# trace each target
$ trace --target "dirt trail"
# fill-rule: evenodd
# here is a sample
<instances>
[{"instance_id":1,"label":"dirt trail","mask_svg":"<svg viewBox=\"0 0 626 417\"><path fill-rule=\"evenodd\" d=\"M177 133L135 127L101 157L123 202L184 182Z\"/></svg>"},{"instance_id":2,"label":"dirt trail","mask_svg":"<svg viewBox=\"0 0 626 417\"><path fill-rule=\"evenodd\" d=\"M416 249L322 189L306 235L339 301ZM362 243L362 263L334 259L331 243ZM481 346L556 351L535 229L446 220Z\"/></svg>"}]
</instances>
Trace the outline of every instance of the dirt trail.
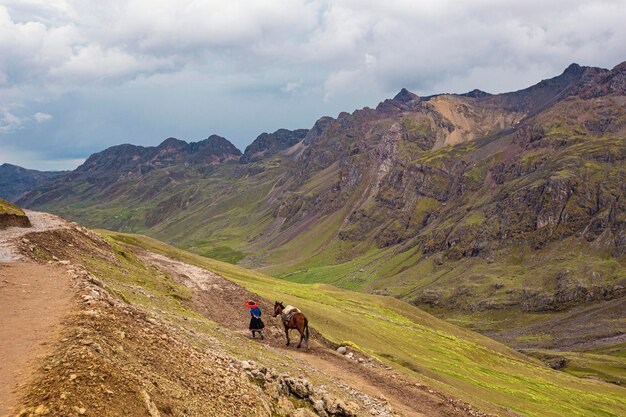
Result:
<instances>
[{"instance_id":1,"label":"dirt trail","mask_svg":"<svg viewBox=\"0 0 626 417\"><path fill-rule=\"evenodd\" d=\"M16 384L22 384L32 376L34 362L38 356L44 354L53 343L61 327L62 320L72 307L73 291L69 275L64 267L18 262L0 264L0 416L15 415L16 395Z\"/></svg>"},{"instance_id":2,"label":"dirt trail","mask_svg":"<svg viewBox=\"0 0 626 417\"><path fill-rule=\"evenodd\" d=\"M31 232L41 232L49 230L61 229L71 227L70 223L56 216L46 213L29 210L24 210L29 219L32 226L28 228L16 227L8 228L0 231L0 262L10 262L24 259L16 250L12 242L17 239Z\"/></svg>"},{"instance_id":3,"label":"dirt trail","mask_svg":"<svg viewBox=\"0 0 626 417\"><path fill-rule=\"evenodd\" d=\"M362 362L351 360L335 352L333 345L312 329L310 350L299 350L294 347L298 340L296 330L291 333L292 347L286 347L283 330L277 318L265 317L265 340L259 342L306 363L310 366L334 379L339 386L352 387L374 398L385 398L397 415L423 417L483 415L475 410L469 410L465 404L458 403L437 392L386 367L376 361L370 361L364 356ZM193 289L193 302L196 308L212 320L232 330L247 334L244 326L250 318L243 305L243 300L250 298L258 300L261 308L266 313L273 310L273 301L261 298L242 287L210 271L150 252L143 251L138 253L147 262L164 269L175 279Z\"/></svg>"},{"instance_id":4,"label":"dirt trail","mask_svg":"<svg viewBox=\"0 0 626 417\"><path fill-rule=\"evenodd\" d=\"M51 214L26 210L32 226L28 228L12 227L0 231L0 399L0 416L12 414L16 399L16 385L24 383L32 375L34 363L37 357L44 354L55 339L63 319L70 309L74 292L66 268L59 265L43 265L27 262L16 248L15 241L32 232L39 232L70 227L70 223Z\"/></svg>"}]
</instances>

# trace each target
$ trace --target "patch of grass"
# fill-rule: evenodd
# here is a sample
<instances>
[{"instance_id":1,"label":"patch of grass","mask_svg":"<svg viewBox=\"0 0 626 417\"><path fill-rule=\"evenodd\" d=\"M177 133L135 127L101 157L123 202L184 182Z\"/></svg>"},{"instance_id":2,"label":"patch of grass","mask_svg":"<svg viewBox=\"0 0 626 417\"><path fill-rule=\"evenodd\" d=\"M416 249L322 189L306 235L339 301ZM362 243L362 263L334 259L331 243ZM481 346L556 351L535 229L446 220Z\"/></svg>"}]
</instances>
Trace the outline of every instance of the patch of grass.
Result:
<instances>
[{"instance_id":1,"label":"patch of grass","mask_svg":"<svg viewBox=\"0 0 626 417\"><path fill-rule=\"evenodd\" d=\"M514 338L519 342L539 342L549 340L551 340L553 336L546 334L543 335L535 335L521 336Z\"/></svg>"},{"instance_id":2,"label":"patch of grass","mask_svg":"<svg viewBox=\"0 0 626 417\"><path fill-rule=\"evenodd\" d=\"M23 210L19 207L1 198L0 199L0 214L5 214L21 216L25 216L25 214Z\"/></svg>"},{"instance_id":3,"label":"patch of grass","mask_svg":"<svg viewBox=\"0 0 626 417\"><path fill-rule=\"evenodd\" d=\"M465 224L470 225L480 226L486 220L485 215L481 212L476 210L471 212L471 214L464 218L464 220Z\"/></svg>"},{"instance_id":4,"label":"patch of grass","mask_svg":"<svg viewBox=\"0 0 626 417\"><path fill-rule=\"evenodd\" d=\"M241 260L245 258L248 254L234 249L228 246L218 246L206 249L202 248L188 248L192 251L206 257L219 260L233 264L237 264Z\"/></svg>"}]
</instances>

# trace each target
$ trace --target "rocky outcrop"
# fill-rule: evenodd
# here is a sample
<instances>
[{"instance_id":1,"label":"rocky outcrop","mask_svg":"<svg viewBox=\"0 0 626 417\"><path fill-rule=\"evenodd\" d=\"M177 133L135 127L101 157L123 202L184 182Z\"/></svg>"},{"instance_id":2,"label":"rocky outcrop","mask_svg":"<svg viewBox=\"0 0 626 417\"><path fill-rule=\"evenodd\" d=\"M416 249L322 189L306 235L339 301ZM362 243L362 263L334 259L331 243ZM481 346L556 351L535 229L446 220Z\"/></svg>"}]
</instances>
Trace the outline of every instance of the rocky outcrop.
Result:
<instances>
[{"instance_id":1,"label":"rocky outcrop","mask_svg":"<svg viewBox=\"0 0 626 417\"><path fill-rule=\"evenodd\" d=\"M275 399L275 411L278 415L340 417L355 417L363 413L359 406L356 402L347 402L334 396L324 386L316 387L308 380L304 378L296 378L286 373L279 373L264 366L260 366L253 361L242 361L241 366L250 380L259 384L267 395ZM376 411L376 415L383 416L391 416L391 412L385 402L367 396L371 409ZM289 397L304 401L309 407L296 409Z\"/></svg>"}]
</instances>

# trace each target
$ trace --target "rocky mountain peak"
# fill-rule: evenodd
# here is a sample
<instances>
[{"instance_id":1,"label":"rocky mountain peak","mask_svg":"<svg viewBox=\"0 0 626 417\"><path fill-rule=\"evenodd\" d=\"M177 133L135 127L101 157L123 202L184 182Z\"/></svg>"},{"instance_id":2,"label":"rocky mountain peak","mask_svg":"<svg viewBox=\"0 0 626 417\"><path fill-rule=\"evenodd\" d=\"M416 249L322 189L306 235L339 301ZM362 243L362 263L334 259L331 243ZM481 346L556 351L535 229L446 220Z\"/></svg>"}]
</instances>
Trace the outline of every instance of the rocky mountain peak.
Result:
<instances>
[{"instance_id":1,"label":"rocky mountain peak","mask_svg":"<svg viewBox=\"0 0 626 417\"><path fill-rule=\"evenodd\" d=\"M473 89L473 90L466 93L460 95L463 96L473 98L480 98L490 96L492 96L492 94L481 90L479 89Z\"/></svg>"},{"instance_id":2,"label":"rocky mountain peak","mask_svg":"<svg viewBox=\"0 0 626 417\"><path fill-rule=\"evenodd\" d=\"M576 63L572 63L564 70L563 75L578 75L582 72L583 72L586 67L583 67Z\"/></svg>"},{"instance_id":3,"label":"rocky mountain peak","mask_svg":"<svg viewBox=\"0 0 626 417\"><path fill-rule=\"evenodd\" d=\"M304 144L309 145L315 142L331 124L335 119L328 116L324 116L317 120L313 127L308 131L304 139Z\"/></svg>"},{"instance_id":4,"label":"rocky mountain peak","mask_svg":"<svg viewBox=\"0 0 626 417\"><path fill-rule=\"evenodd\" d=\"M242 154L240 150L235 147L232 143L225 138L218 135L210 135L208 138L198 142L193 142L187 145L186 152L190 154L198 153L197 154L196 158L209 157L214 156L218 157L220 163L229 160L239 159Z\"/></svg>"},{"instance_id":5,"label":"rocky mountain peak","mask_svg":"<svg viewBox=\"0 0 626 417\"><path fill-rule=\"evenodd\" d=\"M402 88L399 93L394 96L393 100L404 103L407 103L414 100L419 100L419 96L409 91L405 88Z\"/></svg>"},{"instance_id":6,"label":"rocky mountain peak","mask_svg":"<svg viewBox=\"0 0 626 417\"><path fill-rule=\"evenodd\" d=\"M184 141L173 137L168 137L170 138L165 139L162 143L157 146L157 148L174 148L181 149L187 146L187 142Z\"/></svg>"},{"instance_id":7,"label":"rocky mountain peak","mask_svg":"<svg viewBox=\"0 0 626 417\"><path fill-rule=\"evenodd\" d=\"M611 70L605 70L597 68L588 68L581 80L581 82L577 85L573 94L583 98L588 99L603 96L617 96L626 95L626 61L617 65Z\"/></svg>"},{"instance_id":8,"label":"rocky mountain peak","mask_svg":"<svg viewBox=\"0 0 626 417\"><path fill-rule=\"evenodd\" d=\"M272 133L262 133L247 147L240 161L242 163L249 163L275 154L296 144L304 139L309 131L308 129L299 129L293 130L283 129L279 129Z\"/></svg>"}]
</instances>

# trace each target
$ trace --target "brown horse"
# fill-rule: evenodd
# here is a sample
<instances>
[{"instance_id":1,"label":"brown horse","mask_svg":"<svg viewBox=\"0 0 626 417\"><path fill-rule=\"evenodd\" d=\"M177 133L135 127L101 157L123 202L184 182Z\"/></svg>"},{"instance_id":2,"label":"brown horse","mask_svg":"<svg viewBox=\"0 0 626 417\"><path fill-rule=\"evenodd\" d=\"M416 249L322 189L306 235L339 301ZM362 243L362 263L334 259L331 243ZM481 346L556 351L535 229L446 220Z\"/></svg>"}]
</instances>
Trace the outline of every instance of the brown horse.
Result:
<instances>
[{"instance_id":1,"label":"brown horse","mask_svg":"<svg viewBox=\"0 0 626 417\"><path fill-rule=\"evenodd\" d=\"M285 329L285 333L287 341L286 345L290 346L289 329L297 329L300 334L300 341L296 348L300 348L303 341L305 341L307 349L309 348L308 339L309 341L309 336L308 319L300 312L296 309L295 313L284 314L285 306L280 302L276 301L275 304L273 317L280 315Z\"/></svg>"}]
</instances>

